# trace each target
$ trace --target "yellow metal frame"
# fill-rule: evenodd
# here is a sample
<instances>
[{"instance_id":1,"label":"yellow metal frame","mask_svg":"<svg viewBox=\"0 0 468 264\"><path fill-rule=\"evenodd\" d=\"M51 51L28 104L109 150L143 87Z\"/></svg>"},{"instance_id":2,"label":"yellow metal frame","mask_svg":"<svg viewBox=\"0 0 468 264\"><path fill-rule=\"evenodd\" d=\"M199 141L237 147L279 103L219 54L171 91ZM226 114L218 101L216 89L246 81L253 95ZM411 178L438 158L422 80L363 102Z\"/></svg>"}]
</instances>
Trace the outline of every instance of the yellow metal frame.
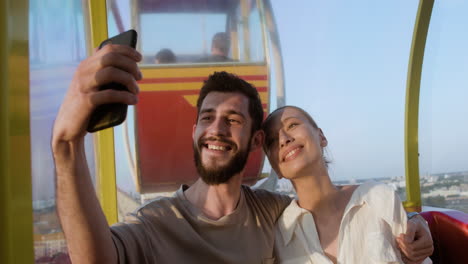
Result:
<instances>
[{"instance_id":1,"label":"yellow metal frame","mask_svg":"<svg viewBox=\"0 0 468 264\"><path fill-rule=\"evenodd\" d=\"M118 222L116 183L115 155L114 144L114 130L111 128L105 130L97 132L94 138L96 157L96 167L97 171L96 176L96 189L98 197L109 225ZM98 1L88 0L91 37L92 47L98 47L101 42L108 38L107 17L106 1Z\"/></svg>"},{"instance_id":2,"label":"yellow metal frame","mask_svg":"<svg viewBox=\"0 0 468 264\"><path fill-rule=\"evenodd\" d=\"M238 35L239 35L237 27L237 23L233 23L233 19L231 18L229 22L230 24L229 29L230 27L230 31L231 47L231 55L233 59L240 61L239 46L239 39Z\"/></svg>"},{"instance_id":3,"label":"yellow metal frame","mask_svg":"<svg viewBox=\"0 0 468 264\"><path fill-rule=\"evenodd\" d=\"M6 0L0 2L0 65L0 209L0 263L34 263L32 197L31 164L29 90L28 20L29 0Z\"/></svg>"},{"instance_id":4,"label":"yellow metal frame","mask_svg":"<svg viewBox=\"0 0 468 264\"><path fill-rule=\"evenodd\" d=\"M408 69L406 98L405 115L405 164L406 186L407 200L403 203L407 211L421 211L421 198L419 176L419 161L418 138L418 127L420 86L423 60L427 36L434 0L420 0L414 29L410 56Z\"/></svg>"}]
</instances>

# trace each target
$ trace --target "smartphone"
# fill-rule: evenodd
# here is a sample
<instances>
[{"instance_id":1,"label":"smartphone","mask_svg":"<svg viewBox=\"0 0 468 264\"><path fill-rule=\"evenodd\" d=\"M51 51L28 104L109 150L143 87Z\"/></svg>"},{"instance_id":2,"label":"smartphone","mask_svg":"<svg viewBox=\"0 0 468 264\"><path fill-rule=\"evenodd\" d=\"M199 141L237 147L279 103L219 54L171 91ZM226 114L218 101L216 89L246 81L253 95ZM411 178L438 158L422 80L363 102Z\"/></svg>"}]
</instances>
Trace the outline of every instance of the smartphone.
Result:
<instances>
[{"instance_id":1,"label":"smartphone","mask_svg":"<svg viewBox=\"0 0 468 264\"><path fill-rule=\"evenodd\" d=\"M118 103L108 104L98 106L93 112L90 118L87 128L87 132L94 132L118 125L122 123L126 118L127 110L128 106L126 104ZM137 32L134 30L129 30L118 35L108 39L104 41L100 44L99 49L110 43L115 44L126 45L135 48L137 40ZM99 87L99 90L113 89L118 90L124 90L128 91L127 87L121 84L117 83L110 83Z\"/></svg>"}]
</instances>

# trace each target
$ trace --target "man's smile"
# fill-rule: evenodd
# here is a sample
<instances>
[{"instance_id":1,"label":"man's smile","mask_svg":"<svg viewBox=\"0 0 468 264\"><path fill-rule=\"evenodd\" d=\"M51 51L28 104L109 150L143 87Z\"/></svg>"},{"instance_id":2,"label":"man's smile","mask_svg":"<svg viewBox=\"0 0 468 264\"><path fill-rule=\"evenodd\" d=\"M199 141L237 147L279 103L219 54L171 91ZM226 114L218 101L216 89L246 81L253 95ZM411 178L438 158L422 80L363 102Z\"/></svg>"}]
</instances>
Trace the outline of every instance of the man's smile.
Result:
<instances>
[{"instance_id":1,"label":"man's smile","mask_svg":"<svg viewBox=\"0 0 468 264\"><path fill-rule=\"evenodd\" d=\"M233 149L229 146L225 146L210 144L205 144L204 146L209 149L211 150L226 151L232 150Z\"/></svg>"},{"instance_id":2,"label":"man's smile","mask_svg":"<svg viewBox=\"0 0 468 264\"><path fill-rule=\"evenodd\" d=\"M207 149L211 151L222 152L228 152L234 150L236 145L232 142L229 140L222 138L207 138L205 139L201 139L201 143L200 146Z\"/></svg>"}]
</instances>

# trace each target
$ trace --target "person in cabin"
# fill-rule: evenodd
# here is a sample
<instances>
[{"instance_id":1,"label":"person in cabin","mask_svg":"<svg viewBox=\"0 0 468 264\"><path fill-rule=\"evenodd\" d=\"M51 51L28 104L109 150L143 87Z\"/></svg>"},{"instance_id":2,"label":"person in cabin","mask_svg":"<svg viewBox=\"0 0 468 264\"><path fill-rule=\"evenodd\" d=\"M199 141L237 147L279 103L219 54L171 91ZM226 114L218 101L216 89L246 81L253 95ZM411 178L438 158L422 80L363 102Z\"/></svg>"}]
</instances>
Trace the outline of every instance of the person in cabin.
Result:
<instances>
[{"instance_id":1,"label":"person in cabin","mask_svg":"<svg viewBox=\"0 0 468 264\"><path fill-rule=\"evenodd\" d=\"M175 54L169 49L165 48L157 52L155 56L155 63L158 64L165 64L176 63L176 58Z\"/></svg>"},{"instance_id":2,"label":"person in cabin","mask_svg":"<svg viewBox=\"0 0 468 264\"><path fill-rule=\"evenodd\" d=\"M271 165L279 177L289 179L296 190L297 196L283 212L276 225L275 250L279 263L318 263L322 264L341 263L351 264L380 263L404 263L404 255L400 255L397 239L401 241L407 239L404 234L407 229L407 215L398 196L392 188L382 183L369 182L359 185L345 185L341 186L333 184L328 173L328 161L323 153L328 143L327 138L311 116L301 108L293 106L284 106L272 112L266 119L262 127L265 133L264 150L267 155ZM415 248L419 257L412 261L418 262L431 263L430 259L426 257L432 253L432 248L425 248L420 250ZM403 252L408 252L408 247L401 242Z\"/></svg>"},{"instance_id":3,"label":"person in cabin","mask_svg":"<svg viewBox=\"0 0 468 264\"><path fill-rule=\"evenodd\" d=\"M194 155L199 178L192 186L183 185L171 198L160 198L146 204L127 216L124 222L109 226L96 195L86 159L84 145L87 124L94 109L100 105L113 103L136 104L138 100L138 81L143 77L136 63L143 58L140 53L129 47L110 43L81 62L77 69L55 120L52 136L52 148L56 171L57 209L71 258L74 263L274 263L275 224L283 210L290 202L289 197L262 190L254 190L241 184L243 171L250 151L261 148L264 134L261 128L264 113L258 92L252 85L232 74L221 72L214 73L203 83L197 103L197 116L192 130ZM415 241L402 241L404 245L416 245L427 248L433 247L425 222L416 217L407 222L416 229ZM129 91L99 90L100 86L111 82L122 83ZM410 250L407 254L410 259L417 257L418 250ZM172 124L158 124L164 126Z\"/></svg>"},{"instance_id":4,"label":"person in cabin","mask_svg":"<svg viewBox=\"0 0 468 264\"><path fill-rule=\"evenodd\" d=\"M198 62L230 62L234 61L234 60L228 57L230 49L230 41L231 41L229 36L228 33L224 32L218 32L212 37L211 53L210 55L199 60Z\"/></svg>"}]
</instances>

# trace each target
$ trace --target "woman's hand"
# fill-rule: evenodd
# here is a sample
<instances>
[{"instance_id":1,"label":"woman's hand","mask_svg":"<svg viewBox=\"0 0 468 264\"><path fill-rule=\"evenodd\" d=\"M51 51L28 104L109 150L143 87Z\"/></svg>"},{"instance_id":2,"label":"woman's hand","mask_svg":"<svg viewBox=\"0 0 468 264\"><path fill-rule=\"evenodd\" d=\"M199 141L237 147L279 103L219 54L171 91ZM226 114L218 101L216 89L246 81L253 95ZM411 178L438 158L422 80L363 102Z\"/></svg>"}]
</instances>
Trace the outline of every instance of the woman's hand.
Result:
<instances>
[{"instance_id":1,"label":"woman's hand","mask_svg":"<svg viewBox=\"0 0 468 264\"><path fill-rule=\"evenodd\" d=\"M401 234L396 240L399 247L401 251L405 256L403 258L404 262L408 264L418 264L423 263L424 260L432 254L434 250L433 243L429 227L427 223L423 217L418 215L408 220L407 229L405 234Z\"/></svg>"}]
</instances>

